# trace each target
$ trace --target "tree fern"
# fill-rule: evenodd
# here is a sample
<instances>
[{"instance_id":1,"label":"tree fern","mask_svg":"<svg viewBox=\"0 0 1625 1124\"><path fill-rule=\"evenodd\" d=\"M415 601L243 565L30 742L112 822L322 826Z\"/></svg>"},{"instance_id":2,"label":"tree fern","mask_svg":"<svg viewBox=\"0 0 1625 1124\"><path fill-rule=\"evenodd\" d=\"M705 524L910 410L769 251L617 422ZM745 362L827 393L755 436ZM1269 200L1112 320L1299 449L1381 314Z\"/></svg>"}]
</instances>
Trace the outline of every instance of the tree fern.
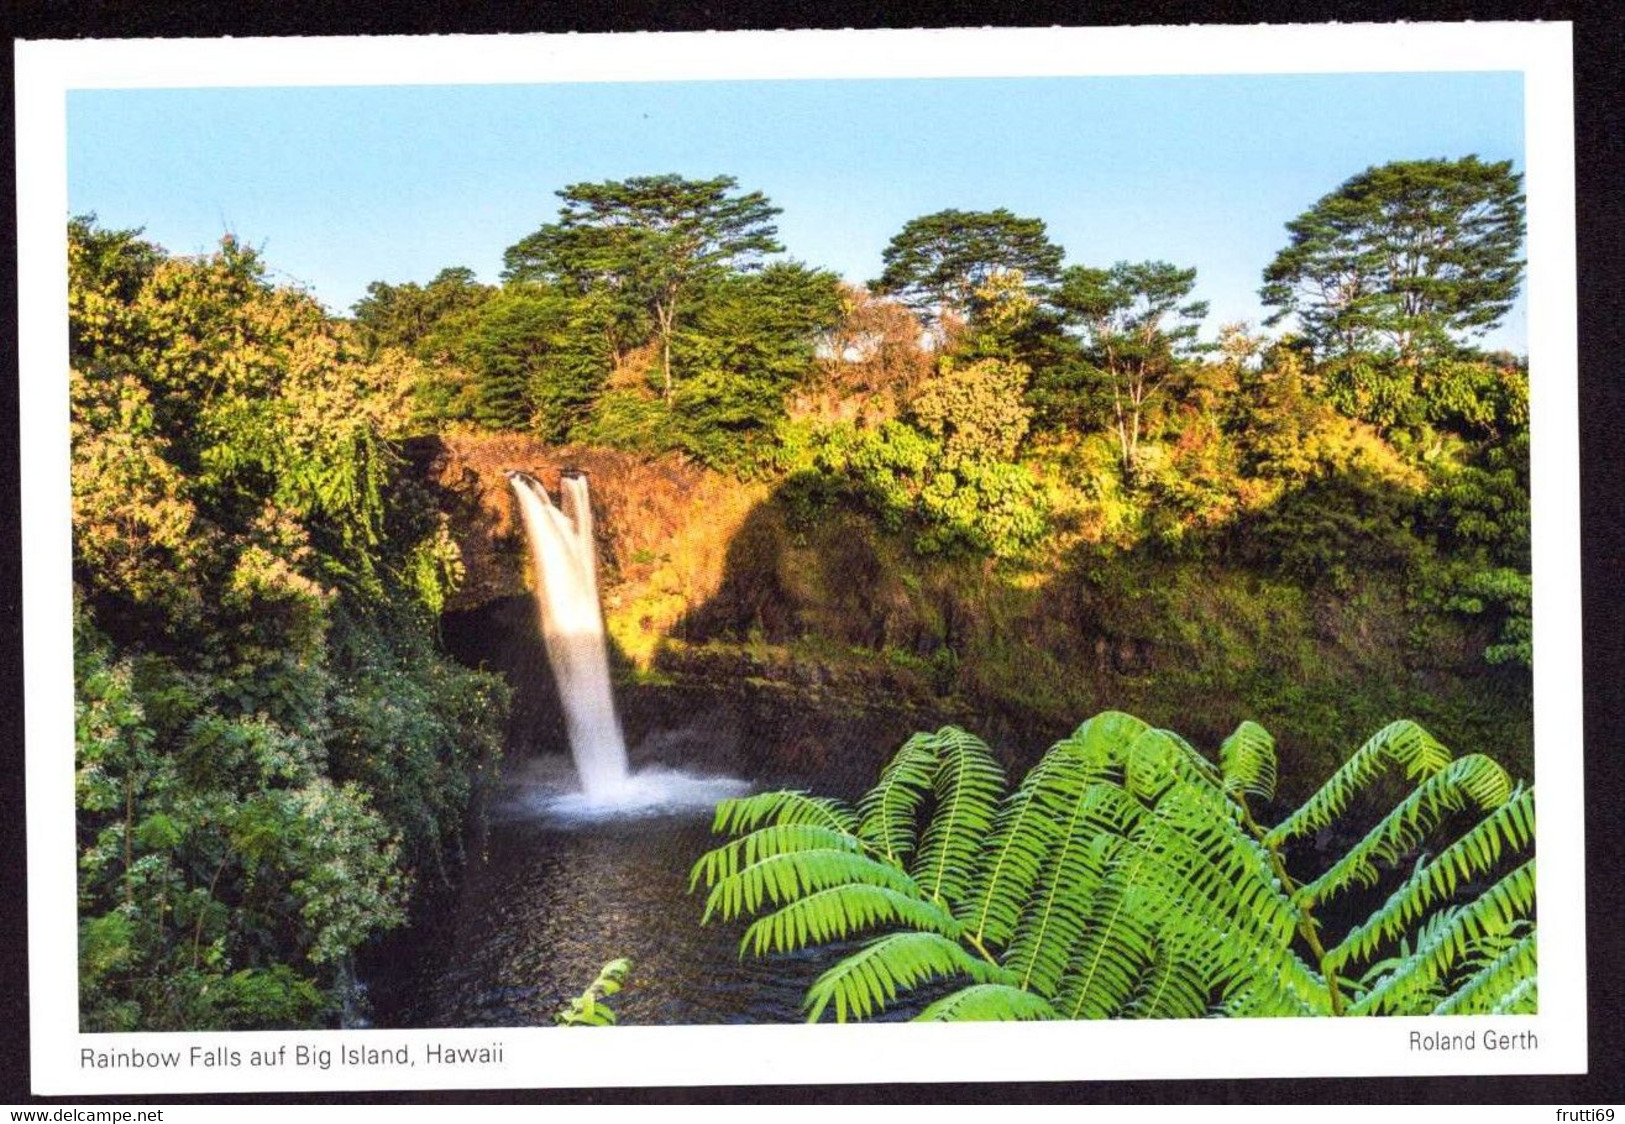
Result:
<instances>
[{"instance_id":1,"label":"tree fern","mask_svg":"<svg viewBox=\"0 0 1625 1124\"><path fill-rule=\"evenodd\" d=\"M887 862L901 866L914 850L917 832L916 816L921 803L932 787L939 762L935 736L921 733L911 737L885 769L875 787L860 800L858 835Z\"/></svg>"},{"instance_id":2,"label":"tree fern","mask_svg":"<svg viewBox=\"0 0 1625 1124\"><path fill-rule=\"evenodd\" d=\"M1433 1009L1433 1014L1508 1013L1520 1010L1525 1002L1532 1002L1536 962L1536 933L1531 931L1479 966L1475 972Z\"/></svg>"},{"instance_id":3,"label":"tree fern","mask_svg":"<svg viewBox=\"0 0 1625 1124\"><path fill-rule=\"evenodd\" d=\"M1492 811L1507 801L1512 791L1512 782L1498 764L1481 755L1471 755L1455 761L1427 779L1387 815L1327 871L1300 889L1297 896L1307 906L1327 901L1338 892L1354 884L1369 886L1377 883L1380 876L1376 863L1394 864L1419 845L1446 814L1461 811L1471 800L1483 811Z\"/></svg>"},{"instance_id":4,"label":"tree fern","mask_svg":"<svg viewBox=\"0 0 1625 1124\"><path fill-rule=\"evenodd\" d=\"M1331 824L1346 807L1353 796L1383 773L1389 765L1396 764L1403 768L1408 779L1421 780L1445 767L1451 760L1450 752L1413 721L1401 720L1390 724L1371 738L1302 806L1268 833L1265 839L1266 845L1277 846L1291 839L1315 832Z\"/></svg>"},{"instance_id":5,"label":"tree fern","mask_svg":"<svg viewBox=\"0 0 1625 1124\"><path fill-rule=\"evenodd\" d=\"M844 884L821 889L792 901L749 925L740 945L759 956L769 952L786 952L843 939L883 923L898 922L922 930L958 937L961 928L952 916L933 903L907 893L882 886L866 884Z\"/></svg>"},{"instance_id":6,"label":"tree fern","mask_svg":"<svg viewBox=\"0 0 1625 1124\"><path fill-rule=\"evenodd\" d=\"M961 987L924 1007L923 1020L1318 1015L1532 1010L1536 1001L1533 914L1533 794L1480 754L1457 758L1413 722L1395 722L1366 742L1307 802L1271 829L1258 825L1247 799L1272 800L1277 781L1274 739L1255 723L1243 722L1210 761L1176 734L1106 711L1055 745L1010 794L986 744L953 726L909 739L855 809L798 791L763 794L720 804L714 829L732 837L696 862L691 884L708 888L704 920L751 918L740 952L766 956L879 933L823 972L806 995L807 1017L868 1018L897 1004L922 984L959 981ZM1291 874L1293 841L1327 827L1393 768L1411 782L1410 792L1328 868L1302 883ZM1325 942L1316 906L1351 889L1397 880L1373 914ZM1479 818L1436 854L1416 856L1435 835L1470 811ZM1348 970L1386 952L1356 980ZM1460 899L1499 875L1477 898Z\"/></svg>"},{"instance_id":7,"label":"tree fern","mask_svg":"<svg viewBox=\"0 0 1625 1124\"><path fill-rule=\"evenodd\" d=\"M1506 851L1517 851L1532 845L1534 834L1534 804L1532 790L1520 788L1506 801L1430 861L1419 865L1415 871L1367 920L1354 927L1327 956L1328 966L1335 968L1369 957L1383 942L1397 939L1434 904L1453 897L1460 884L1490 872Z\"/></svg>"},{"instance_id":8,"label":"tree fern","mask_svg":"<svg viewBox=\"0 0 1625 1124\"><path fill-rule=\"evenodd\" d=\"M862 843L851 833L814 824L792 822L771 824L757 829L707 853L692 869L690 885L691 891L702 879L708 888L737 875L740 870L771 856L808 850L836 850L858 853Z\"/></svg>"},{"instance_id":9,"label":"tree fern","mask_svg":"<svg viewBox=\"0 0 1625 1124\"><path fill-rule=\"evenodd\" d=\"M1119 800L1114 808L1098 807L1086 812L1082 802L1115 800L1121 790L1107 785L1089 797L1092 783L1108 780L1116 747L1148 728L1141 721L1114 711L1095 717L1049 751L1005 804L1000 814L978 878L968 899L967 925L977 940L996 947L1007 945L1036 886L1046 876L1046 896L1053 897L1061 884L1079 885L1077 873L1069 876L1064 869L1069 857L1061 841L1073 839L1082 816L1112 815L1109 825L1120 831L1136 810L1130 802ZM1073 864L1087 861L1085 856L1070 855Z\"/></svg>"},{"instance_id":10,"label":"tree fern","mask_svg":"<svg viewBox=\"0 0 1625 1124\"><path fill-rule=\"evenodd\" d=\"M743 913L755 914L764 903L785 904L824 889L843 885L862 884L885 887L917 897L918 889L910 876L891 865L844 848L786 850L760 859L717 881L708 897L702 922L714 913L729 921Z\"/></svg>"},{"instance_id":11,"label":"tree fern","mask_svg":"<svg viewBox=\"0 0 1625 1124\"><path fill-rule=\"evenodd\" d=\"M1488 942L1504 936L1534 910L1534 864L1532 859L1491 886L1488 890L1465 906L1454 907L1433 916L1424 927L1413 951L1398 960L1351 1009L1354 1014L1414 1014L1436 1009L1437 1005L1421 1001L1446 985L1453 968L1469 960Z\"/></svg>"},{"instance_id":12,"label":"tree fern","mask_svg":"<svg viewBox=\"0 0 1625 1124\"><path fill-rule=\"evenodd\" d=\"M1238 796L1253 795L1267 801L1274 798L1277 780L1277 768L1273 737L1262 727L1251 721L1243 721L1221 745L1219 754L1225 792Z\"/></svg>"},{"instance_id":13,"label":"tree fern","mask_svg":"<svg viewBox=\"0 0 1625 1124\"><path fill-rule=\"evenodd\" d=\"M764 823L787 824L811 824L851 834L857 827L856 819L851 810L838 800L814 796L798 791L778 791L724 800L718 804L713 825L713 831L730 833L753 829Z\"/></svg>"},{"instance_id":14,"label":"tree fern","mask_svg":"<svg viewBox=\"0 0 1625 1124\"><path fill-rule=\"evenodd\" d=\"M947 726L932 737L929 746L938 761L932 785L936 811L923 834L912 871L922 890L935 902L956 902L964 898L1004 793L1004 776L982 741L960 730Z\"/></svg>"},{"instance_id":15,"label":"tree fern","mask_svg":"<svg viewBox=\"0 0 1625 1124\"><path fill-rule=\"evenodd\" d=\"M1046 1000L1033 992L1002 984L979 984L967 987L929 1005L915 1020L923 1022L940 1021L1003 1021L1055 1019L1060 1017Z\"/></svg>"},{"instance_id":16,"label":"tree fern","mask_svg":"<svg viewBox=\"0 0 1625 1124\"><path fill-rule=\"evenodd\" d=\"M828 1005L833 1001L837 1020L844 1022L848 1014L861 1019L883 1008L901 992L929 980L960 975L979 983L995 982L1007 984L1012 981L1010 972L966 951L960 943L933 932L905 931L880 938L844 959L820 976L808 992L806 1004L810 1020L816 1021Z\"/></svg>"}]
</instances>

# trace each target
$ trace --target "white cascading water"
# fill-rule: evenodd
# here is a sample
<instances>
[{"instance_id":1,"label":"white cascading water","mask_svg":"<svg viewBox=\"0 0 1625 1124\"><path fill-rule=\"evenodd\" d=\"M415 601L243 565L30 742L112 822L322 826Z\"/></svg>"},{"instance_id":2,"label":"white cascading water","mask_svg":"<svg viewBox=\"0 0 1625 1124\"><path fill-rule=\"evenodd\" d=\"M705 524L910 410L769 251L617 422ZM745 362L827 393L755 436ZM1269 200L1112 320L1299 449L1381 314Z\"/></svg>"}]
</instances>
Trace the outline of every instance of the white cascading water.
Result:
<instances>
[{"instance_id":1,"label":"white cascading water","mask_svg":"<svg viewBox=\"0 0 1625 1124\"><path fill-rule=\"evenodd\" d=\"M540 809L560 821L592 821L605 817L711 807L717 800L746 791L750 786L734 778L698 776L657 765L629 774L627 750L613 698L597 579L596 547L587 478L579 474L565 474L560 481L561 508L554 505L542 485L528 474L510 470L508 477L517 497L532 556L533 578L546 650L560 696L580 792L567 792L551 781L546 759L533 760L520 787L540 798ZM521 804L534 808L527 796Z\"/></svg>"},{"instance_id":2,"label":"white cascading water","mask_svg":"<svg viewBox=\"0 0 1625 1124\"><path fill-rule=\"evenodd\" d=\"M611 689L605 636L597 586L594 529L586 478L577 474L562 478L560 487L563 510L553 505L542 486L529 476L513 472L509 477L517 495L532 553L533 573L545 645L562 702L571 751L585 796L592 802L610 801L626 785L629 773L626 748Z\"/></svg>"}]
</instances>

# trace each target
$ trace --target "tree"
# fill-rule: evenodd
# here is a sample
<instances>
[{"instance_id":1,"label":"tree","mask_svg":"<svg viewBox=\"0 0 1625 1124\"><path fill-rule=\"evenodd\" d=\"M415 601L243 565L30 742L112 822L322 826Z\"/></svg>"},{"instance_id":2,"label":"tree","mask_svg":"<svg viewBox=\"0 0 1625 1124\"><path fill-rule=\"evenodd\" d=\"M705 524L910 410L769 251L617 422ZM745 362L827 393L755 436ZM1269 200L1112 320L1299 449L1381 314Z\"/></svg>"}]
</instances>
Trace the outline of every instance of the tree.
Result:
<instances>
[{"instance_id":1,"label":"tree","mask_svg":"<svg viewBox=\"0 0 1625 1124\"><path fill-rule=\"evenodd\" d=\"M870 425L897 416L901 403L934 370L933 356L922 346L923 328L915 315L898 301L873 296L867 289L842 283L839 287L840 317L819 342L816 376L801 388L790 410L798 417L814 416L826 420L855 420Z\"/></svg>"},{"instance_id":2,"label":"tree","mask_svg":"<svg viewBox=\"0 0 1625 1124\"><path fill-rule=\"evenodd\" d=\"M945 357L941 373L925 381L909 404L909 418L921 431L941 442L949 467L967 460L1012 461L1030 425L1031 411L1023 398L1029 374L1023 365L989 357L962 366Z\"/></svg>"},{"instance_id":3,"label":"tree","mask_svg":"<svg viewBox=\"0 0 1625 1124\"><path fill-rule=\"evenodd\" d=\"M469 318L496 290L477 281L473 271L464 267L449 267L440 271L425 287L411 282L395 285L379 281L367 285L367 295L352 306L354 320L369 354L391 345L418 354L421 358L443 360L448 357L443 336L461 334L454 329L465 328ZM446 333L447 321L454 321L452 333Z\"/></svg>"},{"instance_id":4,"label":"tree","mask_svg":"<svg viewBox=\"0 0 1625 1124\"><path fill-rule=\"evenodd\" d=\"M785 412L788 393L814 373L818 341L840 320L840 287L836 275L794 262L776 262L756 274L727 276L717 281L698 299L691 327L678 332L674 363L683 377L672 401L683 448L712 467L740 467Z\"/></svg>"},{"instance_id":5,"label":"tree","mask_svg":"<svg viewBox=\"0 0 1625 1124\"><path fill-rule=\"evenodd\" d=\"M772 220L780 211L759 192L737 195L733 176L696 181L669 174L598 183L576 183L556 193L565 201L558 218L509 248L504 254L505 279L560 281L582 294L603 293L615 300L623 328L632 312L646 310L661 346L664 398L672 394L671 344L679 315L693 292L724 273L759 269L761 256L782 250Z\"/></svg>"},{"instance_id":6,"label":"tree","mask_svg":"<svg viewBox=\"0 0 1625 1124\"><path fill-rule=\"evenodd\" d=\"M1480 753L1457 758L1412 721L1396 721L1374 735L1303 804L1270 828L1255 813L1276 798L1277 766L1273 739L1259 725L1244 721L1210 761L1177 735L1122 713L1106 711L1052 747L1013 792L984 742L953 726L909 739L856 807L797 791L768 792L720 803L713 830L734 837L696 862L691 883L709 888L703 921L758 915L742 935L741 950L759 956L842 942L888 928L836 962L812 984L803 1003L809 1018L867 1019L929 981L940 996L917 1011L916 1021L1243 1016L1528 1013L1536 1006L1534 793ZM1294 875L1292 845L1347 821L1351 805L1378 795L1397 773L1409 780L1409 792L1329 866L1317 855ZM1351 899L1381 902L1355 925L1330 920Z\"/></svg>"},{"instance_id":7,"label":"tree","mask_svg":"<svg viewBox=\"0 0 1625 1124\"><path fill-rule=\"evenodd\" d=\"M1322 351L1360 352L1385 346L1408 363L1447 346L1454 337L1479 335L1499 322L1510 307L1520 284L1524 263L1518 256L1524 232L1522 178L1507 160L1488 164L1471 155L1455 162L1441 159L1394 162L1359 173L1286 225L1292 240L1266 269L1260 297L1277 311L1269 324L1295 314L1305 335Z\"/></svg>"},{"instance_id":8,"label":"tree","mask_svg":"<svg viewBox=\"0 0 1625 1124\"><path fill-rule=\"evenodd\" d=\"M923 314L941 319L948 314L967 316L974 310L976 290L1000 272L1019 271L1030 286L1041 287L1057 278L1064 251L1048 239L1043 220L1019 217L1002 207L991 212L971 212L949 209L908 221L882 253L883 273L870 287L879 295L895 295Z\"/></svg>"},{"instance_id":9,"label":"tree","mask_svg":"<svg viewBox=\"0 0 1625 1124\"><path fill-rule=\"evenodd\" d=\"M477 373L475 419L491 429L536 432L548 441L564 440L572 426L586 414L609 373L607 359L590 344L596 332L590 321L590 304L546 285L510 285L486 302L468 333L467 347Z\"/></svg>"},{"instance_id":10,"label":"tree","mask_svg":"<svg viewBox=\"0 0 1625 1124\"><path fill-rule=\"evenodd\" d=\"M346 959L371 935L402 923L407 887L456 846L476 764L496 751L505 696L500 680L441 659L431 622L454 578L459 554L426 486L411 481L395 441L406 418L400 351L368 361L351 332L305 293L270 286L256 252L229 238L210 256L174 259L126 231L101 232L82 219L69 226L70 397L81 1027L87 1030L160 1030L317 1025L334 1009Z\"/></svg>"},{"instance_id":11,"label":"tree","mask_svg":"<svg viewBox=\"0 0 1625 1124\"><path fill-rule=\"evenodd\" d=\"M1074 266L1064 273L1055 300L1072 323L1084 331L1090 360L1111 385L1114 418L1125 475L1133 477L1148 406L1183 359L1196 349L1196 334L1208 303L1188 300L1195 286L1196 271L1154 261L1139 263L1119 262L1108 270Z\"/></svg>"}]
</instances>

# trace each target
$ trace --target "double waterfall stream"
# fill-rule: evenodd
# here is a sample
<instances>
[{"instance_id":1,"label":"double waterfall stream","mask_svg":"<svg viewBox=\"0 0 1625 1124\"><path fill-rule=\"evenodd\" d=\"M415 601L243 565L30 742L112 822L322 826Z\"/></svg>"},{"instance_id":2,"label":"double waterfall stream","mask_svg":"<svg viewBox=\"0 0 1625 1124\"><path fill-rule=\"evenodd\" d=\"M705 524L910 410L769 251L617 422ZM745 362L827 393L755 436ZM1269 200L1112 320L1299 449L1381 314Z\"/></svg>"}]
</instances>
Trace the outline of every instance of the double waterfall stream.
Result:
<instances>
[{"instance_id":1,"label":"double waterfall stream","mask_svg":"<svg viewBox=\"0 0 1625 1124\"><path fill-rule=\"evenodd\" d=\"M615 702L598 587L593 517L587 477L567 472L559 483L557 507L539 481L524 472L508 472L528 539L541 635L570 744L506 763L502 789L487 811L487 832L470 846L460 885L429 907L367 984L376 1025L456 1027L551 1025L554 1014L593 980L602 964L622 956L633 959L632 977L612 1003L623 1025L800 1021L799 1003L820 967L811 953L776 962L739 958L737 928L699 924L705 895L689 893L689 867L714 841L709 825L716 801L749 790L744 780L689 772L660 762L664 756L684 760L682 745L715 736L703 714L673 714L665 730L639 743L633 756L651 762L633 770ZM545 675L513 686L519 692L551 690Z\"/></svg>"},{"instance_id":2,"label":"double waterfall stream","mask_svg":"<svg viewBox=\"0 0 1625 1124\"><path fill-rule=\"evenodd\" d=\"M563 509L552 504L538 481L515 471L508 476L516 494L532 557L532 570L544 641L565 714L570 748L586 801L597 803L613 802L627 790L629 775L626 748L611 689L606 642L597 585L594 527L586 477L576 474L563 477L560 486Z\"/></svg>"},{"instance_id":3,"label":"double waterfall stream","mask_svg":"<svg viewBox=\"0 0 1625 1124\"><path fill-rule=\"evenodd\" d=\"M601 819L711 809L719 799L744 792L748 785L732 778L700 776L655 765L632 773L612 691L607 645L597 583L596 543L587 477L568 470L560 480L561 506L555 506L543 486L529 474L510 470L509 479L517 497L531 553L532 571L542 635L564 715L570 751L579 783L577 791L535 791L542 812L563 820Z\"/></svg>"}]
</instances>

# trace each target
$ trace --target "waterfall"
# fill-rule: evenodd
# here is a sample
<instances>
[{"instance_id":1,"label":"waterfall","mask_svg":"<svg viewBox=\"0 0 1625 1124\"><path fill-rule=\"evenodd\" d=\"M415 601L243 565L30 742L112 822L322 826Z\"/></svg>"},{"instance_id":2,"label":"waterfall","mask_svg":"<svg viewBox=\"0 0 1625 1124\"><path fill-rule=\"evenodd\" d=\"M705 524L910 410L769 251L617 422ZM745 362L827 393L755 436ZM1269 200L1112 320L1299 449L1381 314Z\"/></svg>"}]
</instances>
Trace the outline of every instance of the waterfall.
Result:
<instances>
[{"instance_id":1,"label":"waterfall","mask_svg":"<svg viewBox=\"0 0 1625 1124\"><path fill-rule=\"evenodd\" d=\"M612 695L603 622L597 586L595 542L587 479L581 474L565 474L560 485L562 510L553 504L541 484L523 472L508 473L517 497L532 555L533 576L543 636L564 711L570 747L584 795L593 803L613 799L628 783L627 749Z\"/></svg>"}]
</instances>

